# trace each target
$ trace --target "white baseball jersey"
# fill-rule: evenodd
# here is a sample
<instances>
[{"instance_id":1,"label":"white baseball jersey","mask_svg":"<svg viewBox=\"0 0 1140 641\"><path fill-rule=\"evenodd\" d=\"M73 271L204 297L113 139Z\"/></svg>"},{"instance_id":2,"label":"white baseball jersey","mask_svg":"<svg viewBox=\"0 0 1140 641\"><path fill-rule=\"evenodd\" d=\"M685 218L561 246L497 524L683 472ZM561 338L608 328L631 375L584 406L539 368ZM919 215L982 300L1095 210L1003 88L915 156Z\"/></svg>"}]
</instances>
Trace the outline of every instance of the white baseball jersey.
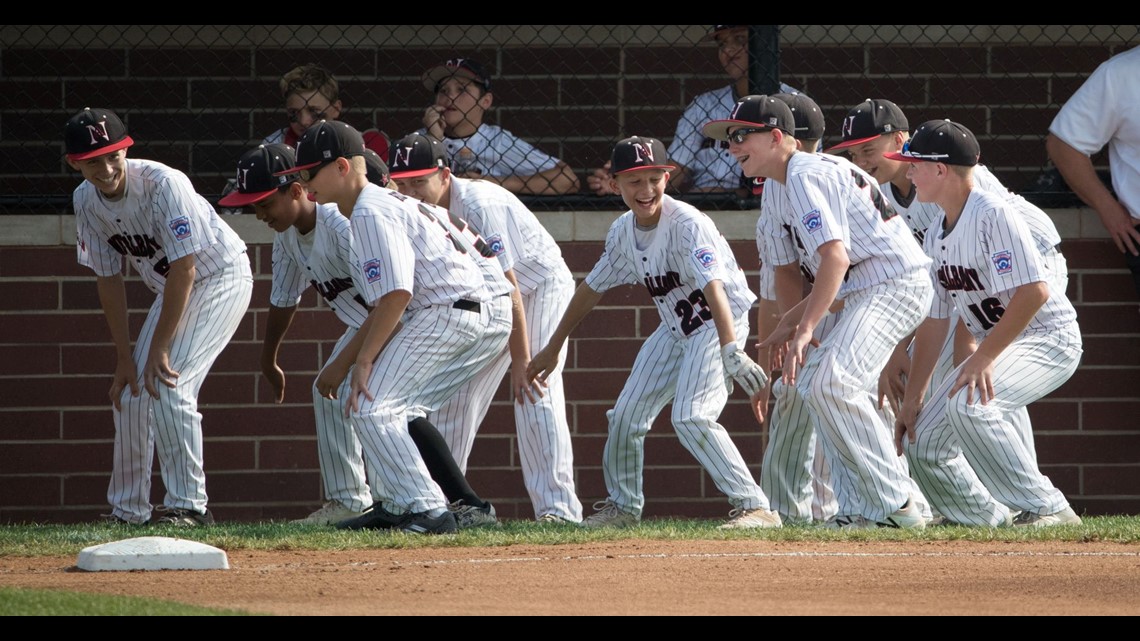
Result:
<instances>
[{"instance_id":1,"label":"white baseball jersey","mask_svg":"<svg viewBox=\"0 0 1140 641\"><path fill-rule=\"evenodd\" d=\"M957 376L950 374L936 387L915 428L917 442L909 451L915 477L936 509L956 524L997 526L1009 522L1011 509L1049 515L1069 507L1064 497L1038 469L1029 422L1017 417L1023 408L1062 385L1075 371L1081 354L1081 338L1074 309L1063 292L1051 287L1050 296L1021 334L993 361L994 396L987 405L967 402L965 388L947 399ZM1048 282L1050 276L1026 222L1003 197L975 189L970 195L952 230L944 231L945 217L940 217L926 235L926 249L936 259L932 268L937 290L930 317L945 318L954 307L975 338L982 342L1001 318L1016 288L1036 282Z\"/></svg>"},{"instance_id":2,"label":"white baseball jersey","mask_svg":"<svg viewBox=\"0 0 1140 641\"><path fill-rule=\"evenodd\" d=\"M843 243L851 263L839 297L906 275L931 263L915 241L906 225L886 201L874 179L845 158L819 154L794 153L788 164L783 207L777 207L780 223L788 226L800 255L801 268L812 282L821 260L818 247L836 239Z\"/></svg>"},{"instance_id":3,"label":"white baseball jersey","mask_svg":"<svg viewBox=\"0 0 1140 641\"><path fill-rule=\"evenodd\" d=\"M1084 154L1093 155L1107 144L1113 189L1119 200L1134 218L1140 219L1140 114L1135 106L1140 103L1140 84L1136 80L1140 75L1140 47L1136 47L1105 60L1064 105L1049 127L1051 133Z\"/></svg>"},{"instance_id":4,"label":"white baseball jersey","mask_svg":"<svg viewBox=\"0 0 1140 641\"><path fill-rule=\"evenodd\" d=\"M1026 223L1001 197L974 189L967 200L962 213L951 231L943 231L945 216L935 222L934 233L928 232L924 247L934 260L931 269L937 292L929 315L934 318L948 318L952 308L957 308L968 329L976 338L983 339L1000 319L1014 292L1020 286L1035 282L1048 282L1052 276L1043 265L1041 255ZM1075 322L1076 312L1063 292L1052 291L1049 298L1024 330L1028 334L1050 332Z\"/></svg>"},{"instance_id":5,"label":"white baseball jersey","mask_svg":"<svg viewBox=\"0 0 1140 641\"><path fill-rule=\"evenodd\" d=\"M711 121L729 118L738 99L731 84L721 88L698 95L686 108L677 124L673 139L668 148L669 159L687 168L692 174L693 188L700 190L715 189L732 190L741 188L742 172L734 157L729 153L727 141L720 141L705 137L702 132L704 125ZM797 93L795 89L781 82L781 91L785 93Z\"/></svg>"},{"instance_id":6,"label":"white baseball jersey","mask_svg":"<svg viewBox=\"0 0 1140 641\"><path fill-rule=\"evenodd\" d=\"M115 437L112 472L107 494L113 516L132 523L145 523L151 516L150 490L155 443L166 492L164 506L205 513L207 504L203 458L201 415L197 410L198 393L213 362L228 343L249 306L253 280L243 241L219 218L207 201L195 193L187 176L176 170L152 161L127 159L127 187L121 200L109 203L87 180L74 191L73 201L76 214L78 262L104 278L122 274L122 257L126 255L149 288L158 294L134 343L132 356L138 375L139 396L132 396L128 386L120 398L121 410L113 410ZM195 279L184 311L170 344L169 365L180 374L173 389L156 383L157 399L143 390L142 372L163 306L166 277L171 262L190 255L195 256Z\"/></svg>"},{"instance_id":7,"label":"white baseball jersey","mask_svg":"<svg viewBox=\"0 0 1140 641\"><path fill-rule=\"evenodd\" d=\"M411 311L434 305L448 306L461 299L482 303L489 299L479 267L447 234L440 225L423 214L417 206L422 203L397 192L369 184L360 193L352 214L351 223L358 270L355 277L366 302L373 305L387 293L397 290L408 291L413 295L407 309Z\"/></svg>"},{"instance_id":8,"label":"white baseball jersey","mask_svg":"<svg viewBox=\"0 0 1140 641\"><path fill-rule=\"evenodd\" d=\"M464 138L444 138L443 143L452 171L459 174L477 171L486 176L504 177L517 175L530 176L557 167L558 159L547 154L512 133L497 126L483 123L472 136ZM426 129L420 129L417 133L426 134Z\"/></svg>"},{"instance_id":9,"label":"white baseball jersey","mask_svg":"<svg viewBox=\"0 0 1140 641\"><path fill-rule=\"evenodd\" d=\"M308 234L302 236L294 226L275 236L272 255L273 279L269 304L283 308L297 306L305 288L311 285L328 304L346 326L359 329L371 310L356 288L352 275L357 273L352 256L352 236L350 222L340 213L335 204L316 206L316 227Z\"/></svg>"},{"instance_id":10,"label":"white baseball jersey","mask_svg":"<svg viewBox=\"0 0 1140 641\"><path fill-rule=\"evenodd\" d=\"M103 278L122 273L122 258L126 256L149 289L158 294L164 289L166 276L171 262L192 254L196 256L196 279L201 280L240 261L248 261L245 255L246 246L237 234L219 218L211 205L195 191L186 174L154 161L127 158L127 189L121 199L113 202L105 199L94 185L85 180L73 193L73 204L76 215L78 261Z\"/></svg>"},{"instance_id":11,"label":"white baseball jersey","mask_svg":"<svg viewBox=\"0 0 1140 641\"><path fill-rule=\"evenodd\" d=\"M498 258L488 262L504 282L503 271L514 270L523 302L530 345L535 349L547 344L573 293L573 277L562 259L558 245L533 214L514 194L493 183L452 177L449 210L451 217L466 220L481 237L489 254ZM567 420L561 373L566 353L563 349L558 367L547 378L543 397L535 403L513 404L515 415L524 480L537 517L552 515L573 522L581 521L581 504L576 495L573 474L572 444ZM447 442L460 469L465 471L477 431L511 362L509 349L505 346L470 382L463 386L433 414L432 420Z\"/></svg>"},{"instance_id":12,"label":"white baseball jersey","mask_svg":"<svg viewBox=\"0 0 1140 641\"><path fill-rule=\"evenodd\" d=\"M717 486L737 509L768 509L768 502L724 427L717 423L731 388L721 360L719 337L701 288L714 280L722 282L735 323L737 342L742 348L748 335L747 311L755 300L726 241L705 213L665 195L659 223L640 250L632 211L623 215L610 227L604 252L585 282L598 293L623 284L643 283L657 306L662 322L640 349L629 377L613 409L608 412L609 432L603 456L603 469L610 500L625 512L640 516L644 505L642 474L644 462L644 436L666 403L673 402L672 423L682 444L698 460Z\"/></svg>"}]
</instances>

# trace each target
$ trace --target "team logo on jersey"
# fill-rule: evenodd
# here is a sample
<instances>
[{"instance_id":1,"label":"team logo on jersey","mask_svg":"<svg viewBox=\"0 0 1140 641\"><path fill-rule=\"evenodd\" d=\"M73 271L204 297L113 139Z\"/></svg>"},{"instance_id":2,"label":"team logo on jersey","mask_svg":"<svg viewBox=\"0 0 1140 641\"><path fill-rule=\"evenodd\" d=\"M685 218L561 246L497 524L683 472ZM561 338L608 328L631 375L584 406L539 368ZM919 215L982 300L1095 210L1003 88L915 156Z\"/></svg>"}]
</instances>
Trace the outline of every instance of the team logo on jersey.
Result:
<instances>
[{"instance_id":1,"label":"team logo on jersey","mask_svg":"<svg viewBox=\"0 0 1140 641\"><path fill-rule=\"evenodd\" d=\"M1013 270L1013 258L1010 250L1006 250L993 254L992 259L995 267L998 274L1010 274Z\"/></svg>"},{"instance_id":2,"label":"team logo on jersey","mask_svg":"<svg viewBox=\"0 0 1140 641\"><path fill-rule=\"evenodd\" d=\"M819 210L817 209L811 211L802 218L802 224L809 232L814 233L822 229L822 218Z\"/></svg>"},{"instance_id":3,"label":"team logo on jersey","mask_svg":"<svg viewBox=\"0 0 1140 641\"><path fill-rule=\"evenodd\" d=\"M381 279L381 262L377 259L371 259L363 264L363 272L367 282L372 283Z\"/></svg>"},{"instance_id":4,"label":"team logo on jersey","mask_svg":"<svg viewBox=\"0 0 1140 641\"><path fill-rule=\"evenodd\" d=\"M179 217L169 223L170 228L173 232L177 240L184 240L191 237L191 229L189 221L186 217Z\"/></svg>"},{"instance_id":5,"label":"team logo on jersey","mask_svg":"<svg viewBox=\"0 0 1140 641\"><path fill-rule=\"evenodd\" d=\"M694 251L694 256L703 268L707 269L717 265L717 260L714 250L710 247L701 247Z\"/></svg>"},{"instance_id":6,"label":"team logo on jersey","mask_svg":"<svg viewBox=\"0 0 1140 641\"><path fill-rule=\"evenodd\" d=\"M496 234L484 240L487 246L493 256L500 256L505 250L505 245L501 238L501 234Z\"/></svg>"}]
</instances>

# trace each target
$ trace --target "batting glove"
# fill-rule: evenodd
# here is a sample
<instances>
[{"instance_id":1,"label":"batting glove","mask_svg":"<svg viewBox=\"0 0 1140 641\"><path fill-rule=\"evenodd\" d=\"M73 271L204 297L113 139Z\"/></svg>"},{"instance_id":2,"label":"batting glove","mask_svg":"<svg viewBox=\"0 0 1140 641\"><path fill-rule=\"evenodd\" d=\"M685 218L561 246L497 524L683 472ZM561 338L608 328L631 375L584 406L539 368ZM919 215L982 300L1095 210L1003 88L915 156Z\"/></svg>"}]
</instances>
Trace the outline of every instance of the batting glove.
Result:
<instances>
[{"instance_id":1,"label":"batting glove","mask_svg":"<svg viewBox=\"0 0 1140 641\"><path fill-rule=\"evenodd\" d=\"M735 343L730 343L722 347L722 359L725 371L737 382L741 385L750 397L767 386L767 375L761 367L756 363Z\"/></svg>"}]
</instances>

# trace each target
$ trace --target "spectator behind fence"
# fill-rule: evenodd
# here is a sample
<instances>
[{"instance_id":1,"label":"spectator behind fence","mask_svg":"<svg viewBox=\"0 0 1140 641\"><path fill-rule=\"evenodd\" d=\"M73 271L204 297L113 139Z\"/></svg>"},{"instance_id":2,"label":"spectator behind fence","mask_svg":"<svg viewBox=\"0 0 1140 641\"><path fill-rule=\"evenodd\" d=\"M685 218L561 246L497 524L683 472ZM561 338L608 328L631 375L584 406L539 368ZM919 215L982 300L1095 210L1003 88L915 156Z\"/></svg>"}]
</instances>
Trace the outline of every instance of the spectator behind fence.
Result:
<instances>
[{"instance_id":1,"label":"spectator behind fence","mask_svg":"<svg viewBox=\"0 0 1140 641\"><path fill-rule=\"evenodd\" d=\"M515 193L535 195L557 195L578 191L579 179L566 163L543 152L504 129L484 122L485 113L492 108L494 96L491 89L491 77L480 62L469 58L453 58L426 71L422 77L423 86L435 94L435 102L424 111L423 128L417 132L431 135L443 142L453 174L461 178L482 179L496 183Z\"/></svg>"},{"instance_id":2,"label":"spectator behind fence","mask_svg":"<svg viewBox=\"0 0 1140 641\"><path fill-rule=\"evenodd\" d=\"M721 88L698 95L687 107L678 122L673 140L668 148L669 163L677 167L670 180L670 190L681 192L732 192L740 190L741 195L747 195L752 186L750 181L744 178L734 157L729 153L727 142L714 140L703 135L701 128L709 121L729 118L737 101L749 93L748 58L748 25L715 25L702 41L715 41L718 46L718 58L731 83ZM587 179L590 189L598 195L613 195L608 162L603 168L595 170ZM781 82L780 92L792 94L799 93L795 89Z\"/></svg>"},{"instance_id":3,"label":"spectator behind fence","mask_svg":"<svg viewBox=\"0 0 1140 641\"><path fill-rule=\"evenodd\" d=\"M1137 107L1140 97L1140 46L1117 55L1102 63L1061 109L1050 126L1046 145L1049 156L1067 183L1082 201L1095 209L1130 269L1136 289L1140 295L1140 112ZM1114 196L1096 174L1090 155L1099 152L1107 143Z\"/></svg>"}]
</instances>

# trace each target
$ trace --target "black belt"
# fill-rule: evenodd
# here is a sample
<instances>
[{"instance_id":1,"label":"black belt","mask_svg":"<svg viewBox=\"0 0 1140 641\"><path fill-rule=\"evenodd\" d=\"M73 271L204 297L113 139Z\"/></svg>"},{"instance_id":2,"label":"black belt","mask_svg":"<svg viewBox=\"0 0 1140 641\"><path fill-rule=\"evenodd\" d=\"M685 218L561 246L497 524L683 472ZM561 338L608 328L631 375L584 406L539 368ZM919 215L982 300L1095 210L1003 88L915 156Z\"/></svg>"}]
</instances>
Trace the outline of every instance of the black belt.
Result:
<instances>
[{"instance_id":1,"label":"black belt","mask_svg":"<svg viewBox=\"0 0 1140 641\"><path fill-rule=\"evenodd\" d=\"M464 299L460 299L453 303L452 308L458 309L466 311L479 312L481 308L480 303Z\"/></svg>"}]
</instances>

